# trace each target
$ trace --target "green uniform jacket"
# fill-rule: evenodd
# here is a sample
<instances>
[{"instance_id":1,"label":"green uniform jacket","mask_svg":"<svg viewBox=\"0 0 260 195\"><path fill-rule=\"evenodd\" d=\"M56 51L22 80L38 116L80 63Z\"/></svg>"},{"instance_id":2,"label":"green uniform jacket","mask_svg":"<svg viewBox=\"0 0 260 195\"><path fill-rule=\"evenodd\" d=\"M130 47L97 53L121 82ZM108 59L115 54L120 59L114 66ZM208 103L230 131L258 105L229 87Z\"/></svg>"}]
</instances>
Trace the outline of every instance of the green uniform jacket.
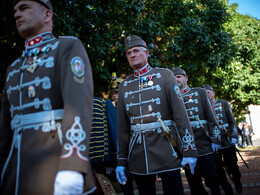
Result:
<instances>
[{"instance_id":1,"label":"green uniform jacket","mask_svg":"<svg viewBox=\"0 0 260 195\"><path fill-rule=\"evenodd\" d=\"M222 99L215 100L215 99L212 101L211 102L216 114L220 129L221 129L221 149L223 149L232 146L231 141L230 139L229 141L228 135L232 138L238 139L238 134L235 120L231 109L227 101ZM224 129L228 130L227 131L227 133L225 133Z\"/></svg>"},{"instance_id":2,"label":"green uniform jacket","mask_svg":"<svg viewBox=\"0 0 260 195\"><path fill-rule=\"evenodd\" d=\"M175 140L181 144L181 152L184 157L193 157L197 156L197 150L195 144L193 135L181 94L180 90L172 72L167 69L153 68L148 64L127 78L119 85L118 110L117 115L118 123L117 127L118 143L118 166L129 166L129 170L133 173L146 175L175 170L181 167L181 161L164 132L158 119L163 120L170 130L174 130L173 134ZM176 133L174 121L178 130Z\"/></svg>"},{"instance_id":3,"label":"green uniform jacket","mask_svg":"<svg viewBox=\"0 0 260 195\"><path fill-rule=\"evenodd\" d=\"M211 143L221 144L221 137L220 132L216 118L210 102L209 101L205 90L201 88L191 88L187 86L186 88L182 90L183 98L184 102L193 132L195 139L196 145L198 152L198 156L202 156L214 153L211 148ZM202 124L205 129L205 133L201 126ZM201 125L200 124L201 121Z\"/></svg>"},{"instance_id":4,"label":"green uniform jacket","mask_svg":"<svg viewBox=\"0 0 260 195\"><path fill-rule=\"evenodd\" d=\"M89 192L95 189L90 163L88 156L88 147L90 135L92 118L93 96L93 87L92 72L89 60L86 52L80 40L74 37L63 37L57 38L50 32L46 32L35 37L30 40L25 42L25 49L22 56L13 62L7 69L6 81L2 100L2 105L0 127L0 146L1 186L3 194L49 195L53 194L55 176L59 170L71 170L83 173L85 177L85 192Z\"/></svg>"}]
</instances>

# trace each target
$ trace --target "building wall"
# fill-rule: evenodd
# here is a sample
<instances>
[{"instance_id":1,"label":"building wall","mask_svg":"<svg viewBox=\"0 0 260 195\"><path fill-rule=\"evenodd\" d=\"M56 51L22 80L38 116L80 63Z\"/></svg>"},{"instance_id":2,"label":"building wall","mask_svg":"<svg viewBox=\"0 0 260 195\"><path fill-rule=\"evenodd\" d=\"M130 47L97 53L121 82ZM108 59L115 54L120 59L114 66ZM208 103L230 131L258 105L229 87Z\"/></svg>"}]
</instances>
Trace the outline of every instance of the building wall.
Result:
<instances>
[{"instance_id":1,"label":"building wall","mask_svg":"<svg viewBox=\"0 0 260 195\"><path fill-rule=\"evenodd\" d=\"M260 138L260 105L250 105L249 108L250 114L246 115L246 122L251 125L254 131L255 135L254 134L253 139Z\"/></svg>"}]
</instances>

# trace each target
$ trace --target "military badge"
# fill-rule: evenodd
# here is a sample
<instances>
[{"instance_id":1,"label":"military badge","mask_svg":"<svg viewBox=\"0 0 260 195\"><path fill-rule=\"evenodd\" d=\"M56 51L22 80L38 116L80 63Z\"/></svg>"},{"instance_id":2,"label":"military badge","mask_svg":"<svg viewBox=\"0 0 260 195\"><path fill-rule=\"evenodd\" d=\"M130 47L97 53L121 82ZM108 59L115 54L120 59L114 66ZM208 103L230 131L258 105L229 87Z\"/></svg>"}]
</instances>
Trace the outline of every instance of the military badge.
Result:
<instances>
[{"instance_id":1,"label":"military badge","mask_svg":"<svg viewBox=\"0 0 260 195\"><path fill-rule=\"evenodd\" d=\"M174 90L176 94L179 98L182 98L181 92L178 86L176 85L174 85Z\"/></svg>"},{"instance_id":2,"label":"military badge","mask_svg":"<svg viewBox=\"0 0 260 195\"><path fill-rule=\"evenodd\" d=\"M33 59L33 61L30 57L28 60L28 64L31 65L27 68L25 69L28 71L33 74L37 68L38 67L37 56L34 56Z\"/></svg>"},{"instance_id":3,"label":"military badge","mask_svg":"<svg viewBox=\"0 0 260 195\"><path fill-rule=\"evenodd\" d=\"M34 98L36 94L36 92L34 86L32 86L32 85L28 87L28 97L30 98Z\"/></svg>"},{"instance_id":4,"label":"military badge","mask_svg":"<svg viewBox=\"0 0 260 195\"><path fill-rule=\"evenodd\" d=\"M83 83L84 81L84 64L81 58L77 56L78 57L74 57L71 61L71 68L74 75L73 77L75 81L79 83Z\"/></svg>"},{"instance_id":5,"label":"military badge","mask_svg":"<svg viewBox=\"0 0 260 195\"><path fill-rule=\"evenodd\" d=\"M148 105L148 111L151 112L153 111L152 105Z\"/></svg>"}]
</instances>

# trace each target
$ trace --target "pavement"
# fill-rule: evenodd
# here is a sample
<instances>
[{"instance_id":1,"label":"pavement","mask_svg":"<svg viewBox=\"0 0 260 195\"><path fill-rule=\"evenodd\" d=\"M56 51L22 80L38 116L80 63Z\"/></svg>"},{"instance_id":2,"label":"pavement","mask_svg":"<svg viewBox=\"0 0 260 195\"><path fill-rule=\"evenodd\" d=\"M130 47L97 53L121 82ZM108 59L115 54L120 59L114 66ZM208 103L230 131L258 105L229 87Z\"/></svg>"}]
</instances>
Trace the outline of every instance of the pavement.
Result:
<instances>
[{"instance_id":1,"label":"pavement","mask_svg":"<svg viewBox=\"0 0 260 195\"><path fill-rule=\"evenodd\" d=\"M237 154L238 160L238 165L242 176L241 177L241 182L243 186L243 190L242 193L237 193L234 186L229 178L228 179L232 186L234 195L260 195L260 138L253 140L253 147L238 148L245 161L248 165L250 169L247 168L239 156ZM181 172L183 185L184 189L184 195L191 195L188 183L183 170ZM159 181L156 188L157 192L156 194L163 194L162 185L163 184ZM135 186L134 194L138 195L138 191ZM205 188L211 195L209 188L205 187ZM221 190L221 194L223 195L225 194L223 190ZM123 195L122 191L121 193L118 193L118 195Z\"/></svg>"}]
</instances>

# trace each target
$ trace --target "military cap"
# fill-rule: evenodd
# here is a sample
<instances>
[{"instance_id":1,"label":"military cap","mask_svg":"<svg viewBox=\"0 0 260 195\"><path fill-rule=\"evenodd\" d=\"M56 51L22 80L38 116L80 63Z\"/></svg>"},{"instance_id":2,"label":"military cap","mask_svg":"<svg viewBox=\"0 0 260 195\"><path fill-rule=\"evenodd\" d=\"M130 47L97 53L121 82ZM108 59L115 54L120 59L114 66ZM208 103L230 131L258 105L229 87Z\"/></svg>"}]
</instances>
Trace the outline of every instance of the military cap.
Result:
<instances>
[{"instance_id":1,"label":"military cap","mask_svg":"<svg viewBox=\"0 0 260 195\"><path fill-rule=\"evenodd\" d=\"M118 91L118 88L119 84L124 80L121 78L117 78L116 73L117 72L112 72L112 77L111 82L109 86L109 90L112 92L113 91Z\"/></svg>"},{"instance_id":2,"label":"military cap","mask_svg":"<svg viewBox=\"0 0 260 195\"><path fill-rule=\"evenodd\" d=\"M174 74L175 75L182 75L187 76L185 71L182 69L178 67L174 67L173 66L172 71Z\"/></svg>"},{"instance_id":3,"label":"military cap","mask_svg":"<svg viewBox=\"0 0 260 195\"><path fill-rule=\"evenodd\" d=\"M209 90L214 91L212 87L210 85L206 84L205 83L202 87L207 90Z\"/></svg>"},{"instance_id":4,"label":"military cap","mask_svg":"<svg viewBox=\"0 0 260 195\"><path fill-rule=\"evenodd\" d=\"M53 8L50 0L31 0L37 2L49 9L52 10L53 10ZM14 0L13 6L14 6L21 0Z\"/></svg>"},{"instance_id":5,"label":"military cap","mask_svg":"<svg viewBox=\"0 0 260 195\"><path fill-rule=\"evenodd\" d=\"M143 47L147 49L148 49L148 48L144 40L142 40L139 36L135 35L130 35L126 37L124 41L125 47L125 52L130 49L134 47Z\"/></svg>"}]
</instances>

